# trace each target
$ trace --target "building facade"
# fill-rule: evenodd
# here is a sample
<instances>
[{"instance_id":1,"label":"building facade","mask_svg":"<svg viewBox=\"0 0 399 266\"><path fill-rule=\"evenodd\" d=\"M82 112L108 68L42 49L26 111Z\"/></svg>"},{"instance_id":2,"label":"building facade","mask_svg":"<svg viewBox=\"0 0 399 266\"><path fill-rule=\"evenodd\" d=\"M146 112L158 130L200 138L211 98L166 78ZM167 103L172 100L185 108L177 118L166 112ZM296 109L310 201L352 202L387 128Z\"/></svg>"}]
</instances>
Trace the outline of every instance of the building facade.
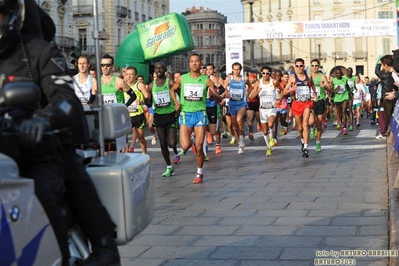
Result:
<instances>
[{"instance_id":1,"label":"building facade","mask_svg":"<svg viewBox=\"0 0 399 266\"><path fill-rule=\"evenodd\" d=\"M215 11L201 7L197 8L193 7L191 9L187 9L182 14L186 16L193 37L195 48L191 53L196 53L200 55L204 63L213 63L218 68L225 63L225 25L227 22L227 17ZM189 54L186 53L181 55L176 55L169 60L170 68L172 72L188 72L188 60Z\"/></svg>"},{"instance_id":2,"label":"building facade","mask_svg":"<svg viewBox=\"0 0 399 266\"><path fill-rule=\"evenodd\" d=\"M375 65L381 55L389 54L397 47L396 37L392 36L385 37L366 37L332 38L292 39L281 39L259 40L254 41L254 63L256 68L266 64L270 65L274 68L287 69L294 65L295 58L300 57L304 59L306 64L310 66L310 59L320 58L323 69L328 75L335 66L353 67L354 73L372 77L374 73ZM241 0L244 12L244 22L248 23L252 21L257 22L311 21L371 19L390 19L396 18L396 2L392 0L306 0L302 1L286 0ZM245 46L245 64L250 64L250 41L246 41ZM252 18L251 15L251 4L252 6Z\"/></svg>"}]
</instances>

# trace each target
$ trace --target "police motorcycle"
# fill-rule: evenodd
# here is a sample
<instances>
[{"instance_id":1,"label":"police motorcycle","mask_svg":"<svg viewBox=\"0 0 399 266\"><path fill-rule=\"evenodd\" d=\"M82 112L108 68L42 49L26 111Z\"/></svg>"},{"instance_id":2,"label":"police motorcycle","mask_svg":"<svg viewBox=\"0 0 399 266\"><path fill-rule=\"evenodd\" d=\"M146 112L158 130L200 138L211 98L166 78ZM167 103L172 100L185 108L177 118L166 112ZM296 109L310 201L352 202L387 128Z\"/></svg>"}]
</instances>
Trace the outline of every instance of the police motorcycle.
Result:
<instances>
[{"instance_id":1,"label":"police motorcycle","mask_svg":"<svg viewBox=\"0 0 399 266\"><path fill-rule=\"evenodd\" d=\"M12 158L0 152L0 265L61 265L61 253L55 236L46 214L34 193L34 180L20 177L17 164ZM114 232L117 245L124 245L130 241L150 223L154 215L155 209L155 184L151 173L149 156L136 153L110 153L104 156L98 156L98 151L81 149L79 153L86 158L88 172L98 192L100 199L117 226ZM89 125L91 141L95 142L99 130L95 118L101 115L104 122L104 138L108 141L113 141L121 145L126 134L130 133L131 129L129 115L126 107L121 104L105 104L101 110L86 109L86 118ZM40 93L36 85L28 83L12 83L4 86L0 93L0 112L3 107L12 106L17 106L23 110L36 106ZM86 239L76 224L72 223L69 232L70 265L78 265L91 254ZM0 138L4 136L18 136L18 128L12 125L12 121L6 114L0 117L0 125L9 125L0 129ZM9 119L6 124L3 119Z\"/></svg>"}]
</instances>

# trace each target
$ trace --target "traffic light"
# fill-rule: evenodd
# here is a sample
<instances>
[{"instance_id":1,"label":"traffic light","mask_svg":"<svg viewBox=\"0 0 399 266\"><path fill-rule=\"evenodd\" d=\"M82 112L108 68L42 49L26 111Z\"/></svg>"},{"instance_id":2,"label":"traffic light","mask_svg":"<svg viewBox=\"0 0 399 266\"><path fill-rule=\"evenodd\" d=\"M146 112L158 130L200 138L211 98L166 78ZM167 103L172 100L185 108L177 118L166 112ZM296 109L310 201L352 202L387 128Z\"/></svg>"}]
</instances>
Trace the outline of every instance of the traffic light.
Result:
<instances>
[{"instance_id":1,"label":"traffic light","mask_svg":"<svg viewBox=\"0 0 399 266\"><path fill-rule=\"evenodd\" d=\"M77 67L78 58L81 56L81 51L80 46L75 46L77 47L72 46L71 48L71 52L69 54L70 59L70 63L76 67Z\"/></svg>"}]
</instances>

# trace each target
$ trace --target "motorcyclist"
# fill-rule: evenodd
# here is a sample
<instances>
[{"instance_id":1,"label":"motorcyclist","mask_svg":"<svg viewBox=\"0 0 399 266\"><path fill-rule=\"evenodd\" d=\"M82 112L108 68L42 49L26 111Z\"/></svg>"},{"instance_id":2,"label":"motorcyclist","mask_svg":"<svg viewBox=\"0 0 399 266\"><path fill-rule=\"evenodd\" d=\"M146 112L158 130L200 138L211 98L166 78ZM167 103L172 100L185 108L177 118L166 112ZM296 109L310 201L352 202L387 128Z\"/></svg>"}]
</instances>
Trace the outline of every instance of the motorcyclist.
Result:
<instances>
[{"instance_id":1,"label":"motorcyclist","mask_svg":"<svg viewBox=\"0 0 399 266\"><path fill-rule=\"evenodd\" d=\"M11 150L20 168L21 176L35 179L35 192L46 212L52 225L63 256L62 265L68 265L69 253L67 239L67 233L66 214L63 200L65 191L64 182L67 189L67 196L83 230L89 237L93 251L89 258L85 261L83 265L106 265L120 261L116 245L111 235L115 226L100 201L93 185L83 165L79 163L72 145L72 132L87 127L82 107L72 88L72 81L66 70L66 61L56 46L37 38L21 34L20 30L24 19L24 0L0 0L0 88L10 82L24 81L38 84L41 90L41 100L37 109L24 120L15 122L20 125L20 143L12 142L4 138L0 138L0 152L6 153ZM51 129L64 129L71 128L62 132L62 136L56 135L49 137L43 137L45 131ZM30 9L29 13L35 11Z\"/></svg>"}]
</instances>

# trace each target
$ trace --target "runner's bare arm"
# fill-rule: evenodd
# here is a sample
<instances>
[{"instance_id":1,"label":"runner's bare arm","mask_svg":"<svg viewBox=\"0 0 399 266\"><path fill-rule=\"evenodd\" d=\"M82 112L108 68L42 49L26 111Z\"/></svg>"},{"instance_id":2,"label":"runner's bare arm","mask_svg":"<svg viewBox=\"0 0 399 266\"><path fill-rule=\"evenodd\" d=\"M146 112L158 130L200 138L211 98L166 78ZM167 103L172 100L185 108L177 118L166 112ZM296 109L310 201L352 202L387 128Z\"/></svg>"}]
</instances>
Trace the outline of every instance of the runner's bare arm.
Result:
<instances>
[{"instance_id":1,"label":"runner's bare arm","mask_svg":"<svg viewBox=\"0 0 399 266\"><path fill-rule=\"evenodd\" d=\"M176 97L176 91L180 88L182 80L179 76L173 85L170 89L170 96L174 102L175 104L175 109L178 110L180 109L180 104Z\"/></svg>"},{"instance_id":2,"label":"runner's bare arm","mask_svg":"<svg viewBox=\"0 0 399 266\"><path fill-rule=\"evenodd\" d=\"M249 96L249 99L253 99L257 96L259 92L259 88L260 82L258 79L257 82L256 80L252 89L252 91Z\"/></svg>"},{"instance_id":3,"label":"runner's bare arm","mask_svg":"<svg viewBox=\"0 0 399 266\"><path fill-rule=\"evenodd\" d=\"M211 92L210 97L215 100L215 101L219 103L220 102L222 101L222 98L217 92L214 88L215 85L214 84L210 79L207 79L207 83L206 84L208 88Z\"/></svg>"}]
</instances>

